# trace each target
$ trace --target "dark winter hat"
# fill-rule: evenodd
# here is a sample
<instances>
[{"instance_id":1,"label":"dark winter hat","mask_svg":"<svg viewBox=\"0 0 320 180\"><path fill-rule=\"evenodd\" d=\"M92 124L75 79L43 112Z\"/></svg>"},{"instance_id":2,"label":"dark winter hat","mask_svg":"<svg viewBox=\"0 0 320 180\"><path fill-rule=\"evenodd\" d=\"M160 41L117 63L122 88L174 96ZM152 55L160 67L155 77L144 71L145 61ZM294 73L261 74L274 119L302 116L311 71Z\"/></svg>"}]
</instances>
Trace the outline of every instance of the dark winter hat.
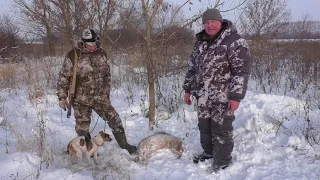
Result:
<instances>
[{"instance_id":1,"label":"dark winter hat","mask_svg":"<svg viewBox=\"0 0 320 180\"><path fill-rule=\"evenodd\" d=\"M206 21L211 20L216 20L222 22L223 20L222 16L221 15L219 10L215 9L208 9L203 13L202 18L202 23L204 24Z\"/></svg>"},{"instance_id":2,"label":"dark winter hat","mask_svg":"<svg viewBox=\"0 0 320 180\"><path fill-rule=\"evenodd\" d=\"M99 37L97 35L94 30L90 29L84 29L82 35L82 41L86 43L91 42L95 42L99 41Z\"/></svg>"}]
</instances>

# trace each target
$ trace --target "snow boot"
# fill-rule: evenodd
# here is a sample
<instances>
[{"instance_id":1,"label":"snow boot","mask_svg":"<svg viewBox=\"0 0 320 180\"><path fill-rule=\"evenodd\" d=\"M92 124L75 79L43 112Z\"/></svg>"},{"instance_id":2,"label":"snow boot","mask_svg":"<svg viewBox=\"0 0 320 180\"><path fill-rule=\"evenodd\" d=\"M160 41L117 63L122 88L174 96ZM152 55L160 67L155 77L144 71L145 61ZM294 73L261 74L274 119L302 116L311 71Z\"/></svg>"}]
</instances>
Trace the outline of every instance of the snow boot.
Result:
<instances>
[{"instance_id":1,"label":"snow boot","mask_svg":"<svg viewBox=\"0 0 320 180\"><path fill-rule=\"evenodd\" d=\"M205 152L202 153L193 157L193 162L197 164L199 161L203 162L208 159L212 159L213 157L214 156Z\"/></svg>"},{"instance_id":2,"label":"snow boot","mask_svg":"<svg viewBox=\"0 0 320 180\"><path fill-rule=\"evenodd\" d=\"M219 165L215 163L213 163L212 166L209 167L206 171L206 172L210 174L215 173L216 173L220 170L224 169L228 167L228 165Z\"/></svg>"}]
</instances>

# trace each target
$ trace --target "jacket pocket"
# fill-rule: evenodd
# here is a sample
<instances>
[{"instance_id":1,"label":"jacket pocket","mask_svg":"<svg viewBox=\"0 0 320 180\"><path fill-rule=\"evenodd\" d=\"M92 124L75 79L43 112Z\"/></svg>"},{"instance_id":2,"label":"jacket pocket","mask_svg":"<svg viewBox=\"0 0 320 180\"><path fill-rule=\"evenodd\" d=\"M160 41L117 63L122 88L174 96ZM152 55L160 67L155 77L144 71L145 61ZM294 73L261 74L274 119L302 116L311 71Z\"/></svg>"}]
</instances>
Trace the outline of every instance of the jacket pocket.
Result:
<instances>
[{"instance_id":1,"label":"jacket pocket","mask_svg":"<svg viewBox=\"0 0 320 180\"><path fill-rule=\"evenodd\" d=\"M218 58L221 59L225 56L226 56L227 48L227 46L223 45L219 45L221 46L216 47L214 51L214 56L220 57Z\"/></svg>"},{"instance_id":2,"label":"jacket pocket","mask_svg":"<svg viewBox=\"0 0 320 180\"><path fill-rule=\"evenodd\" d=\"M235 119L234 112L228 111L228 109L224 115L224 120L233 122Z\"/></svg>"},{"instance_id":3,"label":"jacket pocket","mask_svg":"<svg viewBox=\"0 0 320 180\"><path fill-rule=\"evenodd\" d=\"M235 120L234 112L227 111L224 115L223 123L222 128L228 131L232 132L233 128L233 124L232 126L234 120Z\"/></svg>"}]
</instances>

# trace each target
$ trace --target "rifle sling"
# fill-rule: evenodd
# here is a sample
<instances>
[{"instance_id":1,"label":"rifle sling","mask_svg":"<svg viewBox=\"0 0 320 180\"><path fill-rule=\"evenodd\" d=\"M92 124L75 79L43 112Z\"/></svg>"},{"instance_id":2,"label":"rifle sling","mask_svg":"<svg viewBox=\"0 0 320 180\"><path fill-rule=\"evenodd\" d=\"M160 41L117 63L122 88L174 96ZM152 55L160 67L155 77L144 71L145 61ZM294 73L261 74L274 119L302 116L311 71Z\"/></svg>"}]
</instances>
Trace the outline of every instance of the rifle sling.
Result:
<instances>
[{"instance_id":1,"label":"rifle sling","mask_svg":"<svg viewBox=\"0 0 320 180\"><path fill-rule=\"evenodd\" d=\"M74 101L73 100L75 93L76 79L78 67L78 55L76 49L74 49L74 59L73 68L73 72L72 85L70 93L71 97L70 95L70 101ZM74 102L70 102L71 104Z\"/></svg>"}]
</instances>

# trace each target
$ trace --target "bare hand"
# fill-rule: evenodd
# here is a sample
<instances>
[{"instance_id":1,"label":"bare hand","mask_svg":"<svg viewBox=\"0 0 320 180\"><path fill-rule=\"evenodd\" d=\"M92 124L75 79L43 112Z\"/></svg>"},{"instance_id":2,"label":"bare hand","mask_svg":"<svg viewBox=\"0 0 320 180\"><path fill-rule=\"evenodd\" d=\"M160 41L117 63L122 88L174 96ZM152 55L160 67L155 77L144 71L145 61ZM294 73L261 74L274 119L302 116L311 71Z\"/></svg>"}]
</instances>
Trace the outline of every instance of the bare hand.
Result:
<instances>
[{"instance_id":1,"label":"bare hand","mask_svg":"<svg viewBox=\"0 0 320 180\"><path fill-rule=\"evenodd\" d=\"M184 97L184 101L187 105L191 105L192 104L190 98L191 94L189 93L185 93Z\"/></svg>"},{"instance_id":2,"label":"bare hand","mask_svg":"<svg viewBox=\"0 0 320 180\"><path fill-rule=\"evenodd\" d=\"M235 111L239 108L240 102L233 100L229 100L228 105L228 110L231 111Z\"/></svg>"},{"instance_id":3,"label":"bare hand","mask_svg":"<svg viewBox=\"0 0 320 180\"><path fill-rule=\"evenodd\" d=\"M67 104L68 106L68 103L66 99L61 99L59 102L60 109L61 107L65 112L68 107Z\"/></svg>"}]
</instances>

